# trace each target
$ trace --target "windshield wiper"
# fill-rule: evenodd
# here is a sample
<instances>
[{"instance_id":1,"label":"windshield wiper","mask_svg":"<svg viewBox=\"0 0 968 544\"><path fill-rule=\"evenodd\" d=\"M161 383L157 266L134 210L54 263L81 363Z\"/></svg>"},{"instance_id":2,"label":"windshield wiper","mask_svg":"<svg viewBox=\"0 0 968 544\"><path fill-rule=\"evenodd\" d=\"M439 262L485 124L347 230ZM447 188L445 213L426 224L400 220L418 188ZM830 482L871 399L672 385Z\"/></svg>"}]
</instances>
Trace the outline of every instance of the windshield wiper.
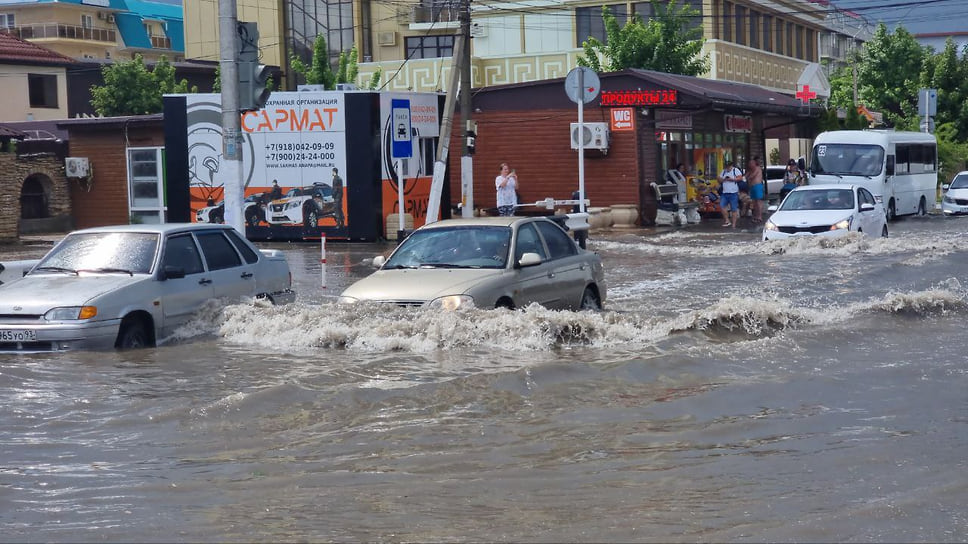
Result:
<instances>
[{"instance_id":1,"label":"windshield wiper","mask_svg":"<svg viewBox=\"0 0 968 544\"><path fill-rule=\"evenodd\" d=\"M471 268L466 265L455 264L451 263L422 263L420 268L444 268L448 269L455 268Z\"/></svg>"},{"instance_id":2,"label":"windshield wiper","mask_svg":"<svg viewBox=\"0 0 968 544\"><path fill-rule=\"evenodd\" d=\"M396 265L388 266L384 266L383 269L391 270L400 269L415 269L419 267L416 265L412 265L394 264Z\"/></svg>"},{"instance_id":3,"label":"windshield wiper","mask_svg":"<svg viewBox=\"0 0 968 544\"><path fill-rule=\"evenodd\" d=\"M33 270L37 271L44 270L48 271L52 271L63 272L72 274L77 275L78 271L70 268L54 266L41 266L43 267L38 267Z\"/></svg>"},{"instance_id":4,"label":"windshield wiper","mask_svg":"<svg viewBox=\"0 0 968 544\"><path fill-rule=\"evenodd\" d=\"M120 268L104 267L93 269L80 269L75 272L111 273L119 273L128 274L129 276L133 276L133 272L127 269Z\"/></svg>"}]
</instances>

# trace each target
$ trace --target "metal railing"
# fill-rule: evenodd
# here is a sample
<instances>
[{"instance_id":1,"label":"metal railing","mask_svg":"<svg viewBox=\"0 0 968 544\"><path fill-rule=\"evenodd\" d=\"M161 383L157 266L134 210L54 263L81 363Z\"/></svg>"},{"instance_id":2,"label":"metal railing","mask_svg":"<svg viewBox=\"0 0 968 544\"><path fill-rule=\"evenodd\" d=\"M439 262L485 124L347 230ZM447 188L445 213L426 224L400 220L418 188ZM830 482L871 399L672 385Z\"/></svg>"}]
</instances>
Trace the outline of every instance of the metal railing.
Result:
<instances>
[{"instance_id":1,"label":"metal railing","mask_svg":"<svg viewBox=\"0 0 968 544\"><path fill-rule=\"evenodd\" d=\"M11 28L0 29L5 32L25 40L36 39L47 39L56 38L86 40L113 43L117 43L117 29L86 27L60 23L38 23L33 24L18 25Z\"/></svg>"},{"instance_id":2,"label":"metal railing","mask_svg":"<svg viewBox=\"0 0 968 544\"><path fill-rule=\"evenodd\" d=\"M449 5L420 5L412 7L411 16L411 23L455 22L458 22L459 12L459 8Z\"/></svg>"}]
</instances>

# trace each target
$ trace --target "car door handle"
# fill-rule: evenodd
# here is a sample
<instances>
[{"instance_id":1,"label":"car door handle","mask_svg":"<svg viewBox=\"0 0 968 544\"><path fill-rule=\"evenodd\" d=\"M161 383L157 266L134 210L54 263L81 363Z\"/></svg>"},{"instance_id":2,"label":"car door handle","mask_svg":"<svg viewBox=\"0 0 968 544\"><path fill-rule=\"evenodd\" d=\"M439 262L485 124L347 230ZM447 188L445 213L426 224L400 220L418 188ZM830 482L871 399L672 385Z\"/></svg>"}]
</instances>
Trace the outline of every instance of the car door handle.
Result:
<instances>
[{"instance_id":1,"label":"car door handle","mask_svg":"<svg viewBox=\"0 0 968 544\"><path fill-rule=\"evenodd\" d=\"M253 277L253 273L247 272L245 272L241 274L241 278L244 279L248 279L252 277Z\"/></svg>"},{"instance_id":2,"label":"car door handle","mask_svg":"<svg viewBox=\"0 0 968 544\"><path fill-rule=\"evenodd\" d=\"M212 280L203 278L204 279L200 279L198 283L201 285L207 285L212 283Z\"/></svg>"}]
</instances>

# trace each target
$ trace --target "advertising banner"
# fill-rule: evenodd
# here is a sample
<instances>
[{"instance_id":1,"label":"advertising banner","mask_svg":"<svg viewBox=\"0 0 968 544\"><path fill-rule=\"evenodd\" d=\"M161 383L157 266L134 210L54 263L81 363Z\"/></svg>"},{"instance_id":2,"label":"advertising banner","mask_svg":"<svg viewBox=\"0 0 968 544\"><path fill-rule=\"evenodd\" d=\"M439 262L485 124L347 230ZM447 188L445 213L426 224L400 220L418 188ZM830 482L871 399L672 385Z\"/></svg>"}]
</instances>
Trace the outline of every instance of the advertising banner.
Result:
<instances>
[{"instance_id":1,"label":"advertising banner","mask_svg":"<svg viewBox=\"0 0 968 544\"><path fill-rule=\"evenodd\" d=\"M347 225L347 185L351 180L344 179L346 168L346 117L343 92L277 92L272 94L264 109L245 113L241 115L242 181L246 198L244 214L247 226L300 226L305 229L328 226L340 229ZM222 139L220 94L193 94L186 96L188 143L189 178L193 216L196 221L218 222L224 218L224 207L221 202L225 180L222 175Z\"/></svg>"}]
</instances>

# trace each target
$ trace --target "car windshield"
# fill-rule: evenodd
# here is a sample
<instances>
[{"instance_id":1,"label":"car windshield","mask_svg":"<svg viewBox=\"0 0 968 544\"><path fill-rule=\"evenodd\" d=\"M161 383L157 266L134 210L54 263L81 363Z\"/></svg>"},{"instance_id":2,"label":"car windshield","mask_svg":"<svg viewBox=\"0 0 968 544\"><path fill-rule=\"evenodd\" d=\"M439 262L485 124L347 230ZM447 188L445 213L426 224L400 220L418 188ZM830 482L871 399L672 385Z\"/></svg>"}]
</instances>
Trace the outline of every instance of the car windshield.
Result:
<instances>
[{"instance_id":1,"label":"car windshield","mask_svg":"<svg viewBox=\"0 0 968 544\"><path fill-rule=\"evenodd\" d=\"M884 160L884 151L882 147L876 145L846 144L818 144L814 147L811 162L811 171L815 174L877 176L882 172Z\"/></svg>"},{"instance_id":2,"label":"car windshield","mask_svg":"<svg viewBox=\"0 0 968 544\"><path fill-rule=\"evenodd\" d=\"M786 211L854 209L854 203L853 191L849 189L830 189L826 190L800 190L791 192L782 203L780 210Z\"/></svg>"},{"instance_id":3,"label":"car windshield","mask_svg":"<svg viewBox=\"0 0 968 544\"><path fill-rule=\"evenodd\" d=\"M951 182L949 188L952 189L961 189L968 188L968 174L959 174L954 177Z\"/></svg>"},{"instance_id":4,"label":"car windshield","mask_svg":"<svg viewBox=\"0 0 968 544\"><path fill-rule=\"evenodd\" d=\"M415 231L405 240L384 265L382 269L415 268L485 268L502 269L506 267L508 260L508 249L510 245L511 229L507 227L495 226L460 226L456 227L424 229Z\"/></svg>"},{"instance_id":5,"label":"car windshield","mask_svg":"<svg viewBox=\"0 0 968 544\"><path fill-rule=\"evenodd\" d=\"M151 272L153 262L157 250L159 235L151 233L117 232L102 232L98 233L82 233L69 235L39 262L36 270L123 272L137 274L146 274Z\"/></svg>"}]
</instances>

